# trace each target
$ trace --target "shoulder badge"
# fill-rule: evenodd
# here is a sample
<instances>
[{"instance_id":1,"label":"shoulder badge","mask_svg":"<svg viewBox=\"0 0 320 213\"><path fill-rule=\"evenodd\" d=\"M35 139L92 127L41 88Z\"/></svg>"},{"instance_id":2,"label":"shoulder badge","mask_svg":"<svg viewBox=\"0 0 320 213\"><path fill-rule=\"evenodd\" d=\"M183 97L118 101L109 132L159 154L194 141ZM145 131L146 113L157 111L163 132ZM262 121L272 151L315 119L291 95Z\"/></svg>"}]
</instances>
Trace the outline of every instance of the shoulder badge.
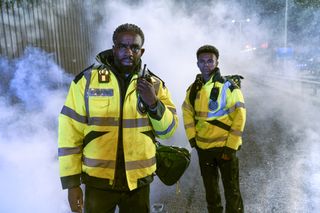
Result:
<instances>
[{"instance_id":1,"label":"shoulder badge","mask_svg":"<svg viewBox=\"0 0 320 213\"><path fill-rule=\"evenodd\" d=\"M98 77L99 83L108 83L110 80L110 75L109 71L105 68L104 68L100 70L98 70Z\"/></svg>"},{"instance_id":2,"label":"shoulder badge","mask_svg":"<svg viewBox=\"0 0 320 213\"><path fill-rule=\"evenodd\" d=\"M241 88L241 80L245 78L244 77L240 75L229 75L224 77L227 79L230 83L232 83L235 88Z\"/></svg>"}]
</instances>

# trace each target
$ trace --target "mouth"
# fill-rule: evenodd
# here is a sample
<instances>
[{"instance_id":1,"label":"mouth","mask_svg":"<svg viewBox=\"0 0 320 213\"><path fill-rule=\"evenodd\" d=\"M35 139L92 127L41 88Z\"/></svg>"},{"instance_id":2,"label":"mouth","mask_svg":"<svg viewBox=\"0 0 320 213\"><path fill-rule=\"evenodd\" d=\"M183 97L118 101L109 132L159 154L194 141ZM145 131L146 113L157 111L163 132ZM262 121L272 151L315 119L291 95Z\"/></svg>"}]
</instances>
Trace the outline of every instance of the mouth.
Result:
<instances>
[{"instance_id":1,"label":"mouth","mask_svg":"<svg viewBox=\"0 0 320 213\"><path fill-rule=\"evenodd\" d=\"M133 65L133 59L127 58L125 58L121 60L121 63L126 66L130 66Z\"/></svg>"},{"instance_id":2,"label":"mouth","mask_svg":"<svg viewBox=\"0 0 320 213\"><path fill-rule=\"evenodd\" d=\"M208 68L206 66L203 70L207 73L210 73L212 71Z\"/></svg>"}]
</instances>

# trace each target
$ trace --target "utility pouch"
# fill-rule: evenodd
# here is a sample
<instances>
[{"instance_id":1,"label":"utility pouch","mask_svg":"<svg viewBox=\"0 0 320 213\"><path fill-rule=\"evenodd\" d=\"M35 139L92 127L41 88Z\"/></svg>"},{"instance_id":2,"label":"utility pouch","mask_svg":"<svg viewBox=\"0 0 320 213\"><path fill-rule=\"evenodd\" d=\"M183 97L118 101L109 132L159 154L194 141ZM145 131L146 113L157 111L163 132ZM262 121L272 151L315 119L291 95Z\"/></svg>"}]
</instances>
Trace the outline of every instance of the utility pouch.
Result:
<instances>
[{"instance_id":1,"label":"utility pouch","mask_svg":"<svg viewBox=\"0 0 320 213\"><path fill-rule=\"evenodd\" d=\"M159 178L165 185L170 185L168 186L175 184L181 177L184 173L188 167L190 163L191 155L187 149L181 147L171 146L165 146L158 142L156 142L156 158L157 166L156 173Z\"/></svg>"}]
</instances>

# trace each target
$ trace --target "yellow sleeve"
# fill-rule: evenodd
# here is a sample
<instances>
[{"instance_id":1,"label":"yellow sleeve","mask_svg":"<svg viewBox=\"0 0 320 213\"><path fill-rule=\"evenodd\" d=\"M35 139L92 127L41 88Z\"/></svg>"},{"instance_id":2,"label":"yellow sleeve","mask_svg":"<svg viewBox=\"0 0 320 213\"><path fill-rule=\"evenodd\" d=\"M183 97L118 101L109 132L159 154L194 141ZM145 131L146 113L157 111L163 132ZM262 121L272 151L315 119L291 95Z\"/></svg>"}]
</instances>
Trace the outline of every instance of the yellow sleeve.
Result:
<instances>
[{"instance_id":1,"label":"yellow sleeve","mask_svg":"<svg viewBox=\"0 0 320 213\"><path fill-rule=\"evenodd\" d=\"M163 83L160 83L158 91L157 96L162 106L161 105L162 110L160 119L156 119L151 116L149 116L151 122L154 129L154 131L157 137L161 139L165 139L169 138L173 135L177 128L178 124L178 118L175 105L171 99L171 95L167 87L164 87Z\"/></svg>"},{"instance_id":2,"label":"yellow sleeve","mask_svg":"<svg viewBox=\"0 0 320 213\"><path fill-rule=\"evenodd\" d=\"M78 82L72 81L65 103L63 107L59 116L58 141L58 152L60 171L62 186L64 189L80 185L80 176L82 168L82 148L84 136L84 129L87 125L87 120L85 103L84 98L85 79L83 76Z\"/></svg>"},{"instance_id":3,"label":"yellow sleeve","mask_svg":"<svg viewBox=\"0 0 320 213\"><path fill-rule=\"evenodd\" d=\"M246 119L246 110L244 100L242 93L240 89L234 89L229 96L228 100L231 104L230 105L230 112L229 116L230 116L233 122L232 122L230 131L228 137L227 141L226 146L231 148L235 150L239 149L238 148L242 143L242 135L244 130Z\"/></svg>"},{"instance_id":4,"label":"yellow sleeve","mask_svg":"<svg viewBox=\"0 0 320 213\"><path fill-rule=\"evenodd\" d=\"M191 85L187 91L185 99L182 105L182 110L183 116L184 126L186 133L188 139L190 143L194 143L195 142L194 139L196 135L195 122L195 118L194 120L195 115L195 111L193 106L191 104L189 98L190 93L191 89ZM192 148L195 144L191 144Z\"/></svg>"}]
</instances>

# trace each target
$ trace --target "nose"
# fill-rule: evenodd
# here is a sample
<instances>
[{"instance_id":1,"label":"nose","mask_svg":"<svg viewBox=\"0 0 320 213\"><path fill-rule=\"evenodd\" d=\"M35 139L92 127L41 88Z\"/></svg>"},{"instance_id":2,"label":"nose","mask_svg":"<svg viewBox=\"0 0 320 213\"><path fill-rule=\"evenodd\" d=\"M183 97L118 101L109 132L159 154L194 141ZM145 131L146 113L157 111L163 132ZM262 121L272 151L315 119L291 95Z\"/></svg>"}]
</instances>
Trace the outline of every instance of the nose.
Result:
<instances>
[{"instance_id":1,"label":"nose","mask_svg":"<svg viewBox=\"0 0 320 213\"><path fill-rule=\"evenodd\" d=\"M133 54L133 52L129 46L128 45L125 49L125 54L128 56L132 56Z\"/></svg>"},{"instance_id":2,"label":"nose","mask_svg":"<svg viewBox=\"0 0 320 213\"><path fill-rule=\"evenodd\" d=\"M205 62L204 65L204 67L209 67L209 63L207 62Z\"/></svg>"}]
</instances>

